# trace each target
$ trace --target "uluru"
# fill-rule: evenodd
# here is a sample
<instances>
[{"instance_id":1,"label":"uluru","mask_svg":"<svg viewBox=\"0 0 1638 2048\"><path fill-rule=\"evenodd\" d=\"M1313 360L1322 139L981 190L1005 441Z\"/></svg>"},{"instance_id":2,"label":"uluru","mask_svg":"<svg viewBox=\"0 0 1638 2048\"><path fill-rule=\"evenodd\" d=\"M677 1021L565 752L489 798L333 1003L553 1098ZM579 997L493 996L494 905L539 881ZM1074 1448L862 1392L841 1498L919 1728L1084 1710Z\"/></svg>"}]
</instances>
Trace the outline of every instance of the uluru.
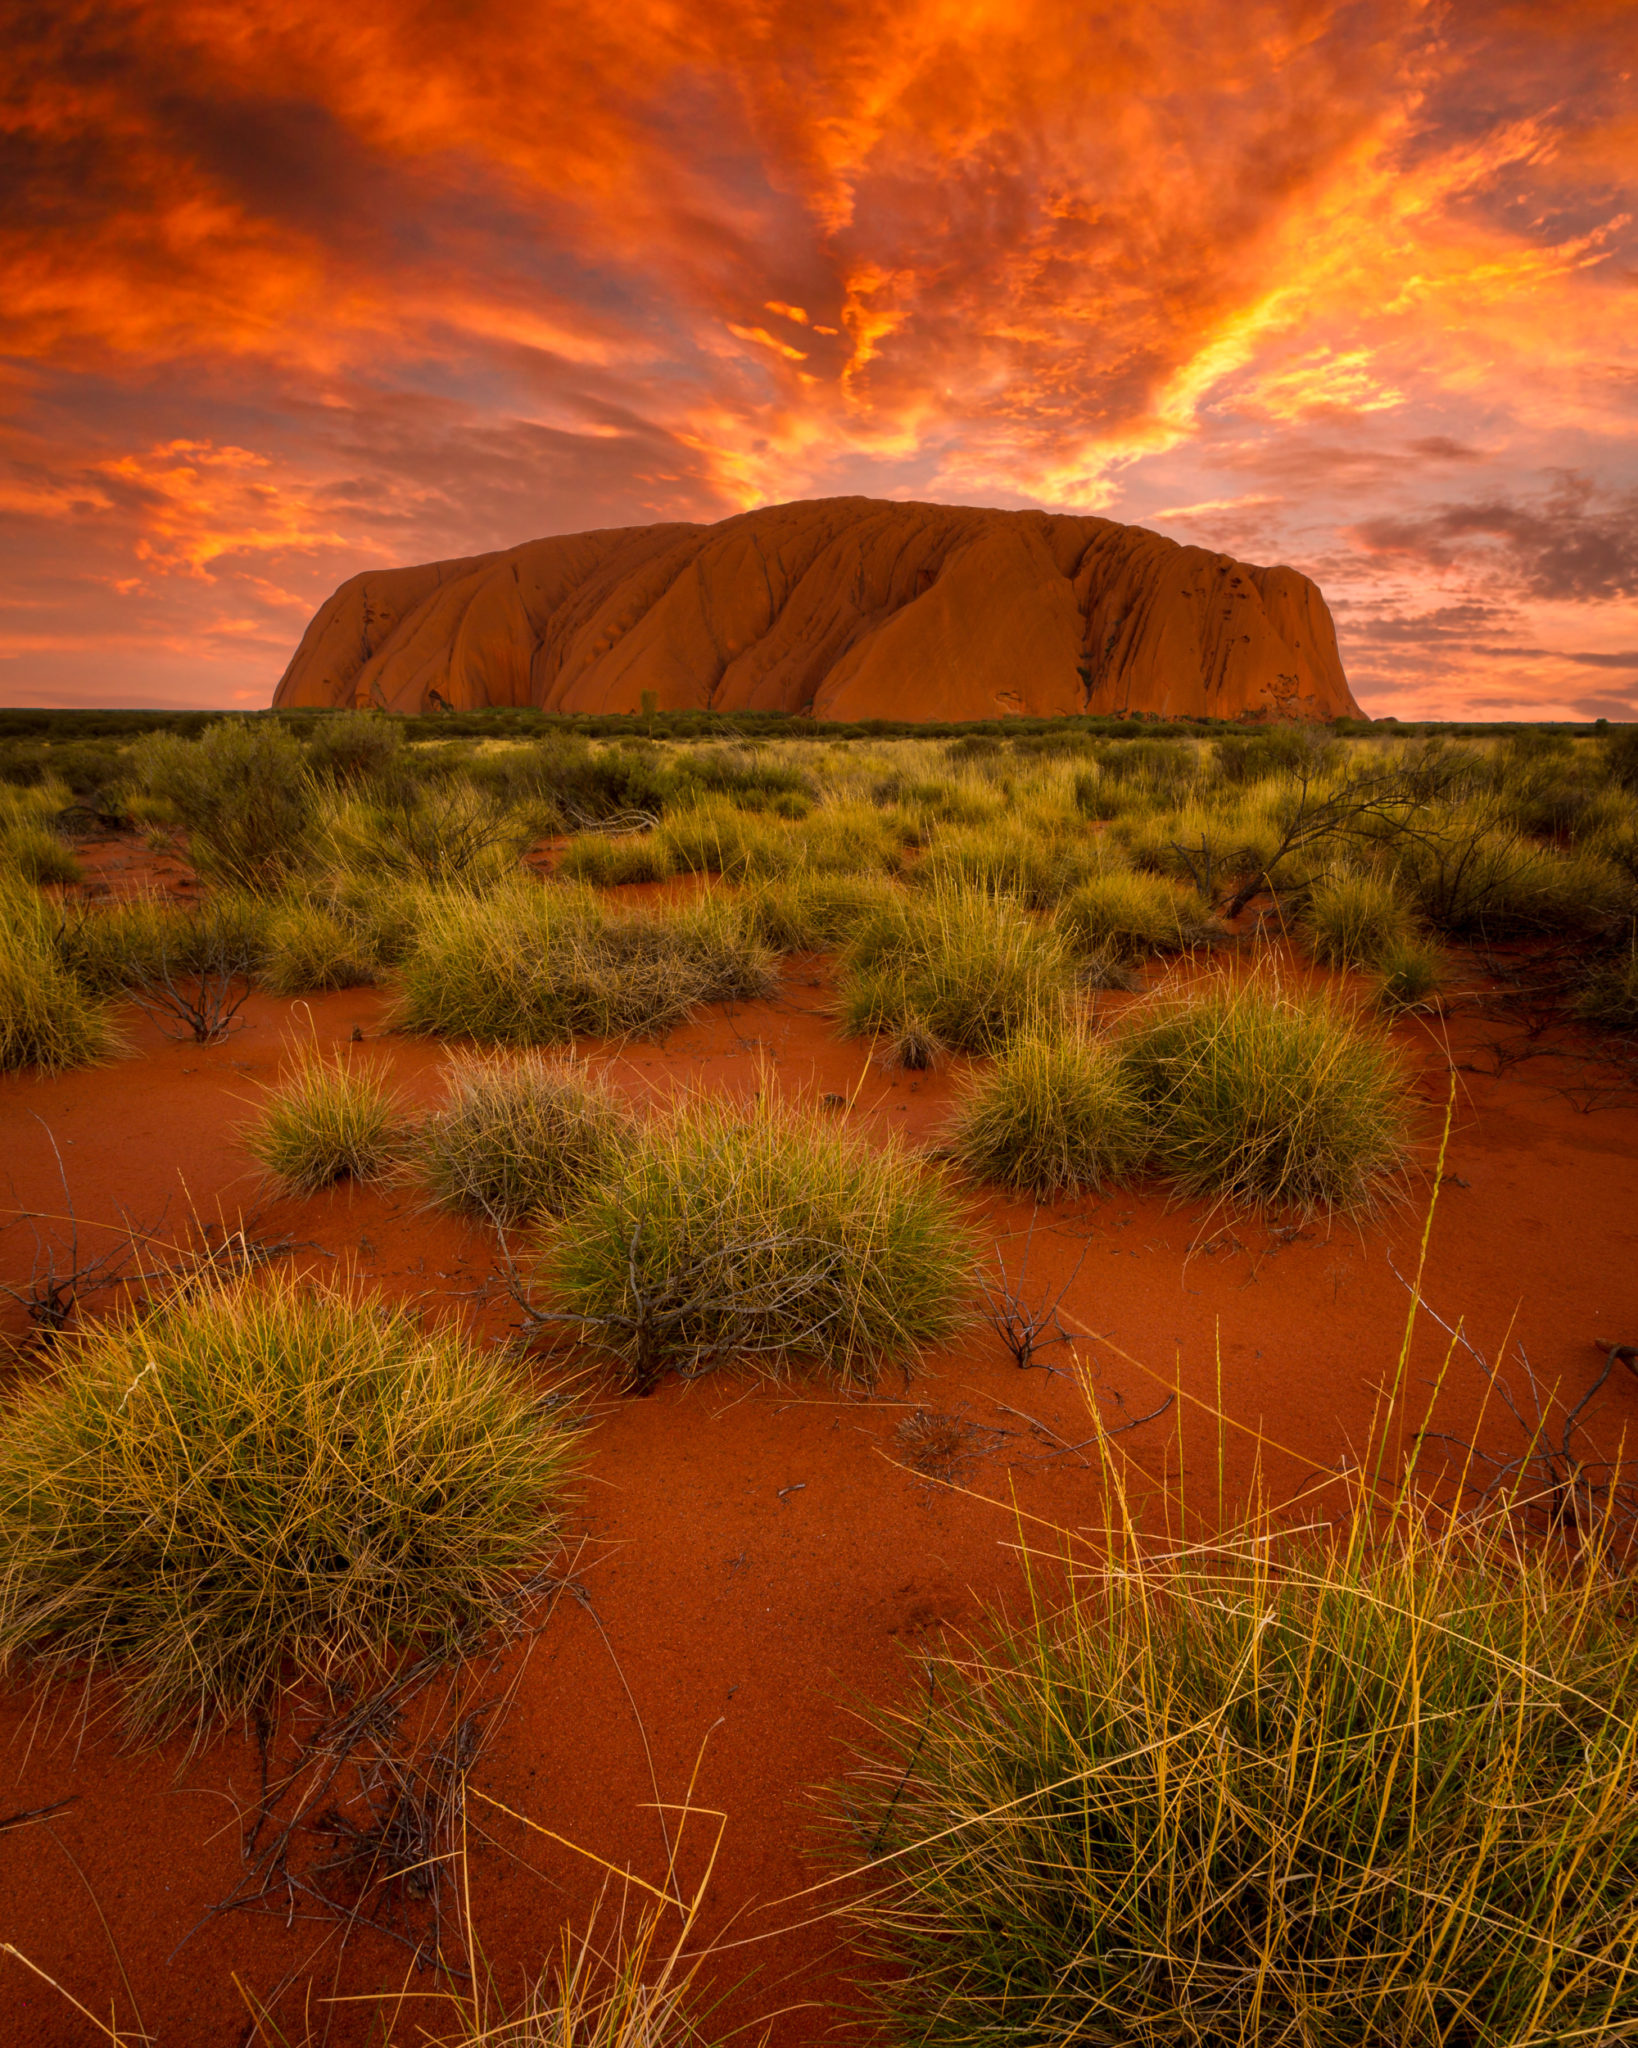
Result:
<instances>
[{"instance_id":1,"label":"uluru","mask_svg":"<svg viewBox=\"0 0 1638 2048\"><path fill-rule=\"evenodd\" d=\"M769 506L707 525L675 522L552 536L482 555L362 573L343 583L312 619L273 699L278 707L374 706L399 712L527 706L558 712L635 712L648 693L659 709L778 710L832 721L879 717L916 720L1139 713L1229 719L1356 717L1327 603L1312 580L1287 566L1260 567L1103 518L846 497Z\"/></svg>"}]
</instances>

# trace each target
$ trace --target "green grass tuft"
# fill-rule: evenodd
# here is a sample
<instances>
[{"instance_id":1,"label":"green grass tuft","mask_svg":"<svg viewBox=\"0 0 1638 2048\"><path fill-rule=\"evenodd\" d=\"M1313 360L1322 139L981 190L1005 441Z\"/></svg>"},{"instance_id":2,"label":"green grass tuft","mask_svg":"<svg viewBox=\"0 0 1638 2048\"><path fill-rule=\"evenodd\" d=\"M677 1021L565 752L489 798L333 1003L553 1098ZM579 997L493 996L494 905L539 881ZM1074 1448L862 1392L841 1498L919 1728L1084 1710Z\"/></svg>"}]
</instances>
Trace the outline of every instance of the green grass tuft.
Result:
<instances>
[{"instance_id":1,"label":"green grass tuft","mask_svg":"<svg viewBox=\"0 0 1638 2048\"><path fill-rule=\"evenodd\" d=\"M971 1083L955 1115L949 1143L956 1159L977 1177L1046 1199L1092 1191L1128 1177L1141 1166L1147 1147L1146 1113L1127 1067L1108 1041L1079 1032L1020 1038Z\"/></svg>"},{"instance_id":2,"label":"green grass tuft","mask_svg":"<svg viewBox=\"0 0 1638 2048\"><path fill-rule=\"evenodd\" d=\"M1575 1015L1583 1022L1626 1034L1638 1034L1638 939L1606 958L1595 962L1584 974L1571 1004Z\"/></svg>"},{"instance_id":3,"label":"green grass tuft","mask_svg":"<svg viewBox=\"0 0 1638 2048\"><path fill-rule=\"evenodd\" d=\"M668 844L655 832L642 832L615 836L591 831L572 838L563 849L556 870L559 878L605 888L667 879L676 869Z\"/></svg>"},{"instance_id":4,"label":"green grass tuft","mask_svg":"<svg viewBox=\"0 0 1638 2048\"><path fill-rule=\"evenodd\" d=\"M1219 984L1161 1004L1125 1023L1120 1049L1150 1115L1153 1163L1188 1195L1213 1196L1253 1207L1367 1209L1401 1164L1407 1121L1408 1077L1380 1028L1356 1020L1328 995L1291 995L1251 982Z\"/></svg>"},{"instance_id":5,"label":"green grass tuft","mask_svg":"<svg viewBox=\"0 0 1638 2048\"><path fill-rule=\"evenodd\" d=\"M1058 914L1059 926L1077 952L1084 957L1127 963L1157 954L1182 952L1209 941L1222 929L1194 889L1155 875L1116 870L1090 879L1067 895Z\"/></svg>"},{"instance_id":6,"label":"green grass tuft","mask_svg":"<svg viewBox=\"0 0 1638 2048\"><path fill-rule=\"evenodd\" d=\"M1390 954L1404 955L1414 944L1417 927L1413 910L1389 878L1371 874L1339 872L1322 877L1312 888L1299 925L1314 959L1326 964L1359 969L1381 968Z\"/></svg>"},{"instance_id":7,"label":"green grass tuft","mask_svg":"<svg viewBox=\"0 0 1638 2048\"><path fill-rule=\"evenodd\" d=\"M632 1119L607 1082L580 1062L554 1061L529 1053L517 1057L453 1056L448 1069L449 1101L421 1130L416 1147L417 1166L440 1202L512 1226L540 1213L563 1214L592 1182L609 1174L632 1137Z\"/></svg>"},{"instance_id":8,"label":"green grass tuft","mask_svg":"<svg viewBox=\"0 0 1638 2048\"><path fill-rule=\"evenodd\" d=\"M740 999L769 992L776 980L774 959L749 931L736 905L714 895L663 912L614 915L587 889L522 883L481 896L443 895L426 899L401 978L399 1021L406 1030L500 1045L562 1045L581 1035L611 1037L665 1030L708 1001Z\"/></svg>"},{"instance_id":9,"label":"green grass tuft","mask_svg":"<svg viewBox=\"0 0 1638 2048\"><path fill-rule=\"evenodd\" d=\"M56 943L57 927L53 908L23 884L0 886L0 1073L33 1067L44 1073L99 1063L112 1057L124 1047L111 1022L108 1007L63 965Z\"/></svg>"},{"instance_id":10,"label":"green grass tuft","mask_svg":"<svg viewBox=\"0 0 1638 2048\"><path fill-rule=\"evenodd\" d=\"M302 1053L290 1078L270 1094L259 1118L246 1134L246 1148L270 1174L294 1192L308 1194L343 1179L363 1181L384 1177L401 1161L410 1141L405 1110L389 1089L384 1063L353 1061L340 1049L327 1057L314 1050Z\"/></svg>"},{"instance_id":11,"label":"green grass tuft","mask_svg":"<svg viewBox=\"0 0 1638 2048\"><path fill-rule=\"evenodd\" d=\"M20 823L9 826L0 837L0 869L30 884L76 884L84 880L84 869L72 848L53 830L42 824Z\"/></svg>"},{"instance_id":12,"label":"green grass tuft","mask_svg":"<svg viewBox=\"0 0 1638 2048\"><path fill-rule=\"evenodd\" d=\"M994 1053L1022 1032L1052 1025L1068 1012L1076 981L1067 949L1057 933L1011 902L976 891L944 888L884 904L864 919L843 955L840 1012L843 1035L899 1031L913 1019L949 1047L967 1053Z\"/></svg>"},{"instance_id":13,"label":"green grass tuft","mask_svg":"<svg viewBox=\"0 0 1638 2048\"><path fill-rule=\"evenodd\" d=\"M375 979L367 942L354 925L332 909L308 899L281 904L267 918L257 979L271 993L288 996L366 985Z\"/></svg>"},{"instance_id":14,"label":"green grass tuft","mask_svg":"<svg viewBox=\"0 0 1638 2048\"><path fill-rule=\"evenodd\" d=\"M750 928L761 942L780 953L830 951L847 941L865 921L899 898L895 885L884 876L804 873L785 879L766 881L748 887L740 898Z\"/></svg>"},{"instance_id":15,"label":"green grass tuft","mask_svg":"<svg viewBox=\"0 0 1638 2048\"><path fill-rule=\"evenodd\" d=\"M1445 979L1445 963L1437 950L1425 941L1414 937L1390 942L1377 958L1377 1000L1389 1012L1411 1011L1431 1006Z\"/></svg>"},{"instance_id":16,"label":"green grass tuft","mask_svg":"<svg viewBox=\"0 0 1638 2048\"><path fill-rule=\"evenodd\" d=\"M631 1388L644 1392L667 1367L698 1373L720 1363L747 1362L779 1375L799 1361L814 1363L848 1383L872 1385L885 1365L909 1366L924 1349L949 1337L965 1320L976 1248L944 1187L897 1145L874 1146L827 1120L766 1098L747 1105L698 1097L648 1123L615 1172L588 1190L550 1240L545 1269L560 1308L581 1320L587 1337L623 1361Z\"/></svg>"},{"instance_id":17,"label":"green grass tuft","mask_svg":"<svg viewBox=\"0 0 1638 2048\"><path fill-rule=\"evenodd\" d=\"M548 1548L568 1463L565 1437L543 1422L534 1394L458 1330L426 1326L412 1310L263 1273L216 1289L193 1289L140 1315L101 1324L66 1346L59 1375L26 1393L0 1429L0 1659L31 1655L56 1675L95 1664L128 1676L133 1721L154 1734L264 1706L284 1678L355 1679L362 1662L408 1644L448 1644L503 1619L516 1578Z\"/></svg>"},{"instance_id":18,"label":"green grass tuft","mask_svg":"<svg viewBox=\"0 0 1638 2048\"><path fill-rule=\"evenodd\" d=\"M1625 1572L1586 1562L1578 1569L1421 1518L1322 1553L1246 1542L1243 1556L1157 1558L1129 1540L1106 1570L1085 1573L1069 1610L1020 1627L997 1623L973 1646L935 1658L916 1701L886 1716L864 1813L847 1790L874 1857L863 1918L895 1967L881 1990L894 2039L915 2048L1070 2042L1153 2048L1440 2048L1628 2041L1638 2026L1638 1655Z\"/></svg>"}]
</instances>

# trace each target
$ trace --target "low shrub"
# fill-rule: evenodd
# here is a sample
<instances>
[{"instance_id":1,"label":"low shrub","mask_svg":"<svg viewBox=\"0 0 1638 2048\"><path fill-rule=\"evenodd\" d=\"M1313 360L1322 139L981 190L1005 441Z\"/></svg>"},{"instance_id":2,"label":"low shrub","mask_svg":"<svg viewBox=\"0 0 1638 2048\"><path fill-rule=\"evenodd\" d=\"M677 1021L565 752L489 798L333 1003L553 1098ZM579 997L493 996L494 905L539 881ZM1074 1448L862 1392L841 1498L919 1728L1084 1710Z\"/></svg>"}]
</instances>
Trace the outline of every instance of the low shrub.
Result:
<instances>
[{"instance_id":1,"label":"low shrub","mask_svg":"<svg viewBox=\"0 0 1638 2048\"><path fill-rule=\"evenodd\" d=\"M57 944L57 927L52 908L23 884L0 885L0 1071L10 1072L32 1067L46 1073L103 1062L124 1048L112 1024L107 1005L64 966Z\"/></svg>"},{"instance_id":2,"label":"low shrub","mask_svg":"<svg viewBox=\"0 0 1638 2048\"><path fill-rule=\"evenodd\" d=\"M1604 745L1604 766L1607 775L1618 787L1638 794L1638 724L1629 724L1611 733Z\"/></svg>"},{"instance_id":3,"label":"low shrub","mask_svg":"<svg viewBox=\"0 0 1638 2048\"><path fill-rule=\"evenodd\" d=\"M613 1173L588 1188L550 1240L544 1269L559 1307L594 1341L622 1362L631 1391L646 1392L668 1367L692 1373L738 1361L778 1375L808 1361L851 1383L872 1385L885 1365L909 1366L925 1348L952 1335L964 1319L977 1250L945 1189L898 1145L874 1146L834 1123L766 1097L750 1104L695 1097L648 1123Z\"/></svg>"},{"instance_id":4,"label":"low shrub","mask_svg":"<svg viewBox=\"0 0 1638 2048\"><path fill-rule=\"evenodd\" d=\"M1150 874L1114 871L1089 879L1067 896L1058 913L1058 926L1079 955L1131 962L1151 955L1187 951L1220 935L1222 928L1193 888Z\"/></svg>"},{"instance_id":5,"label":"low shrub","mask_svg":"<svg viewBox=\"0 0 1638 2048\"><path fill-rule=\"evenodd\" d=\"M190 857L200 873L229 887L259 892L277 888L308 859L312 845L313 792L302 747L278 721L222 719L191 741L158 733L132 750L133 776L143 793L166 801L187 831Z\"/></svg>"},{"instance_id":6,"label":"low shrub","mask_svg":"<svg viewBox=\"0 0 1638 2048\"><path fill-rule=\"evenodd\" d=\"M1311 890L1300 917L1300 929L1315 959L1325 964L1362 969L1379 967L1390 952L1404 952L1414 941L1417 926L1411 908L1389 878L1370 873L1337 871L1319 880Z\"/></svg>"},{"instance_id":7,"label":"low shrub","mask_svg":"<svg viewBox=\"0 0 1638 2048\"><path fill-rule=\"evenodd\" d=\"M1080 1032L1016 1039L990 1069L971 1083L956 1112L949 1141L954 1157L977 1177L1046 1199L1092 1191L1130 1176L1142 1163L1147 1144L1145 1110L1127 1067L1109 1043Z\"/></svg>"},{"instance_id":8,"label":"low shrub","mask_svg":"<svg viewBox=\"0 0 1638 2048\"><path fill-rule=\"evenodd\" d=\"M374 711L344 710L315 724L305 739L308 763L313 773L340 784L361 784L388 772L399 759L404 745L402 728L397 722Z\"/></svg>"},{"instance_id":9,"label":"low shrub","mask_svg":"<svg viewBox=\"0 0 1638 2048\"><path fill-rule=\"evenodd\" d=\"M726 797L736 807L746 811L770 811L786 817L805 817L819 795L813 779L791 761L778 759L758 747L688 748L677 757L676 772L679 797L684 799L695 789Z\"/></svg>"},{"instance_id":10,"label":"low shrub","mask_svg":"<svg viewBox=\"0 0 1638 2048\"><path fill-rule=\"evenodd\" d=\"M132 1720L152 1733L271 1705L283 1680L357 1681L361 1666L403 1645L451 1646L504 1619L518 1578L549 1545L568 1466L566 1437L543 1420L536 1394L456 1328L430 1326L404 1306L320 1288L266 1269L218 1288L192 1287L138 1314L105 1322L64 1343L59 1372L28 1390L0 1426L0 1660L29 1655L53 1674L99 1665L129 1677Z\"/></svg>"},{"instance_id":11,"label":"low shrub","mask_svg":"<svg viewBox=\"0 0 1638 2048\"><path fill-rule=\"evenodd\" d=\"M850 1783L846 1806L871 1858L862 1919L892 1967L881 1982L890 2038L910 2044L1129 2043L1135 2048L1440 2048L1627 2040L1638 2024L1638 1654L1625 1571L1519 1554L1514 1544L1416 1518L1384 1539L1377 1514L1369 1531L1324 1552L1254 1543L1160 1558L1117 1536L1110 1568L1082 1573L1072 1606L932 1656L926 1685L901 1711L880 1715L865 1804Z\"/></svg>"},{"instance_id":12,"label":"low shrub","mask_svg":"<svg viewBox=\"0 0 1638 2048\"><path fill-rule=\"evenodd\" d=\"M504 760L512 781L554 801L572 831L616 819L658 818L674 794L674 781L657 746L595 746L578 735L564 734L539 747L508 749Z\"/></svg>"},{"instance_id":13,"label":"low shrub","mask_svg":"<svg viewBox=\"0 0 1638 2048\"><path fill-rule=\"evenodd\" d=\"M438 1201L510 1227L540 1213L562 1214L592 1181L608 1176L632 1135L632 1119L606 1081L581 1063L548 1060L528 1053L515 1057L455 1056L448 1065L448 1101L422 1128L415 1148L417 1165Z\"/></svg>"},{"instance_id":14,"label":"low shrub","mask_svg":"<svg viewBox=\"0 0 1638 2048\"><path fill-rule=\"evenodd\" d=\"M1294 995L1249 981L1217 984L1160 1004L1126 1022L1120 1039L1123 1057L1149 1114L1153 1162L1186 1193L1259 1207L1291 1206L1306 1214L1323 1205L1343 1209L1367 1207L1400 1165L1407 1123L1408 1080L1382 1030L1354 1018L1329 995Z\"/></svg>"},{"instance_id":15,"label":"low shrub","mask_svg":"<svg viewBox=\"0 0 1638 2048\"><path fill-rule=\"evenodd\" d=\"M390 1091L385 1064L350 1060L343 1050L326 1057L314 1050L301 1054L289 1079L271 1093L261 1114L244 1138L248 1150L270 1174L294 1192L308 1194L342 1179L365 1181L382 1177L400 1162L409 1144L409 1128L403 1107Z\"/></svg>"},{"instance_id":16,"label":"low shrub","mask_svg":"<svg viewBox=\"0 0 1638 2048\"><path fill-rule=\"evenodd\" d=\"M1066 1014L1074 993L1074 968L1060 935L1011 902L974 891L943 888L889 902L865 918L845 949L840 990L840 1015L844 1035L897 1031L913 1019L954 1050L991 1054L1023 1032L1049 1024Z\"/></svg>"}]
</instances>

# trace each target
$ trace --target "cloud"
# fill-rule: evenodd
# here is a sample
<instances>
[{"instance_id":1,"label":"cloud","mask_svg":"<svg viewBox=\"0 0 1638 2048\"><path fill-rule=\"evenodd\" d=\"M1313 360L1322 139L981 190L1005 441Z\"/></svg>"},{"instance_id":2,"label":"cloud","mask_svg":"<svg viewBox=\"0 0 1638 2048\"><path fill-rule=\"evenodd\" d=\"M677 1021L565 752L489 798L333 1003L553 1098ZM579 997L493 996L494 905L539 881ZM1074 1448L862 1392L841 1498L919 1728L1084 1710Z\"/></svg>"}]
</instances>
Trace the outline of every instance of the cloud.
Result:
<instances>
[{"instance_id":1,"label":"cloud","mask_svg":"<svg viewBox=\"0 0 1638 2048\"><path fill-rule=\"evenodd\" d=\"M1634 337L1621 279L1635 268L1631 11L1597 0L1569 18L1520 7L1432 9L1420 0L1267 0L1236 10L1181 0L977 0L840 0L821 10L793 0L555 0L549 24L522 0L239 0L22 0L7 19L12 90L0 115L0 335L9 507L31 619L83 644L87 691L106 687L97 651L149 631L201 693L272 685L265 642L344 573L377 561L460 554L554 529L722 513L776 499L846 489L1172 517L1188 537L1319 571L1346 611L1365 592L1425 612L1471 576L1499 602L1616 602L1632 590Z\"/></svg>"},{"instance_id":2,"label":"cloud","mask_svg":"<svg viewBox=\"0 0 1638 2048\"><path fill-rule=\"evenodd\" d=\"M1638 490L1599 499L1591 479L1569 474L1533 505L1500 499L1444 504L1420 515L1364 520L1353 530L1361 545L1374 554L1398 556L1440 571L1468 562L1494 566L1509 584L1537 598L1585 603L1638 595Z\"/></svg>"}]
</instances>

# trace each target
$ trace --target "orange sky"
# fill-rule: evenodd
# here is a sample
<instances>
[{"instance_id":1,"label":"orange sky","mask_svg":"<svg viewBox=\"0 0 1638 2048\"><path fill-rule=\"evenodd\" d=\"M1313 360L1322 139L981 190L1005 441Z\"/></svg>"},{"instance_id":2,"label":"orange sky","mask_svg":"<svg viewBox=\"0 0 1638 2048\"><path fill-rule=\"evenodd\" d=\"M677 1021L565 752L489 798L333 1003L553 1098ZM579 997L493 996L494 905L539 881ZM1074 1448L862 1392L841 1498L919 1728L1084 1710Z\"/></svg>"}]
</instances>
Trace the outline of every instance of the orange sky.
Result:
<instances>
[{"instance_id":1,"label":"orange sky","mask_svg":"<svg viewBox=\"0 0 1638 2048\"><path fill-rule=\"evenodd\" d=\"M8 0L0 253L0 702L264 704L312 608L359 567L477 551L546 533L667 517L709 519L764 502L843 492L1098 512L1314 575L1332 601L1355 694L1376 716L1638 715L1638 6L1274 0L494 0Z\"/></svg>"}]
</instances>

